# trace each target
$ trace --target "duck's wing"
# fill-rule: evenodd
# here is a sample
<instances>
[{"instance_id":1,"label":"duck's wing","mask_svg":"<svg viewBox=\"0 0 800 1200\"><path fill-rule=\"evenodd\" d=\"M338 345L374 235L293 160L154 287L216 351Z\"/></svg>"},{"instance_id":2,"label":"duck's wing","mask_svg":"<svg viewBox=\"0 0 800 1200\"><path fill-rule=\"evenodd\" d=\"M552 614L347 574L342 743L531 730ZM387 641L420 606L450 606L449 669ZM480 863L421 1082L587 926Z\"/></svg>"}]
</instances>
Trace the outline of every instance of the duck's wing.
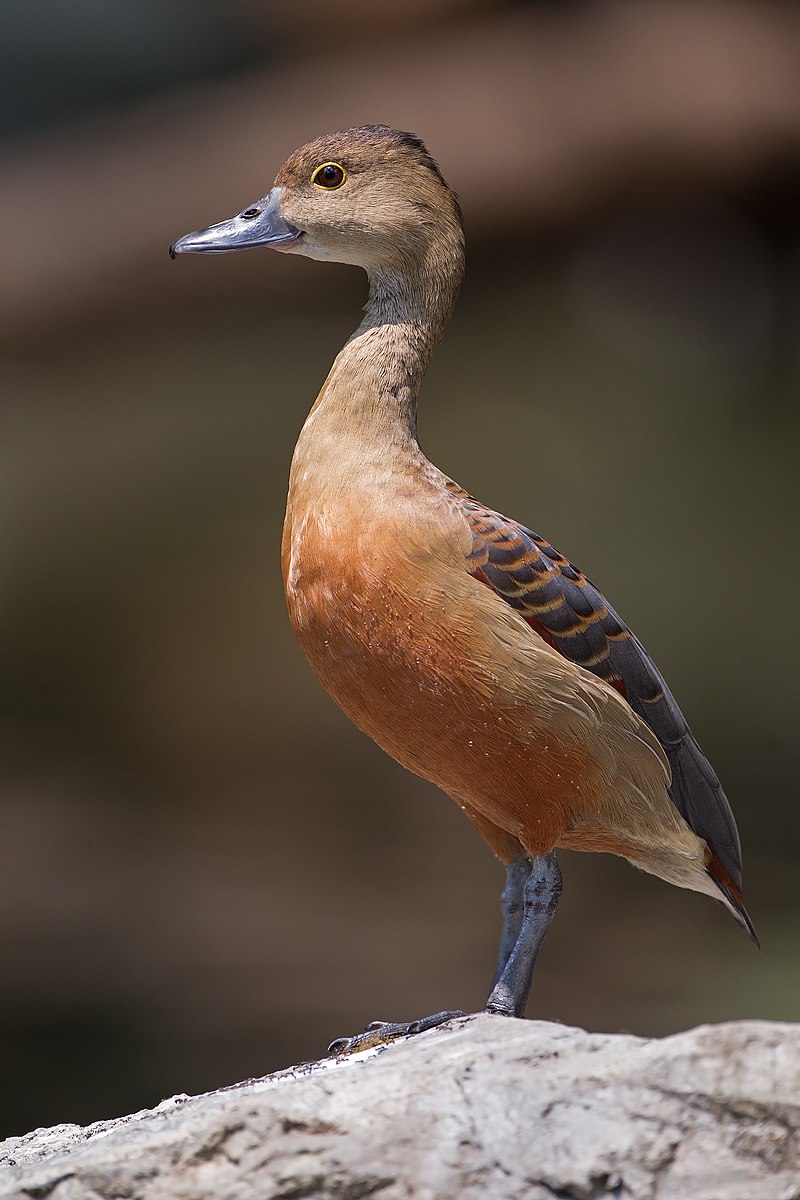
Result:
<instances>
[{"instance_id":1,"label":"duck's wing","mask_svg":"<svg viewBox=\"0 0 800 1200\"><path fill-rule=\"evenodd\" d=\"M691 828L707 842L711 855L708 869L717 884L743 916L752 936L756 938L741 898L741 847L733 814L717 777L701 750L666 683L644 647L587 577L546 541L527 528L487 508L459 489L458 502L470 528L473 544L469 565L470 572L511 605L540 636L567 658L616 687L637 715L650 727L666 753L672 771L671 799Z\"/></svg>"}]
</instances>

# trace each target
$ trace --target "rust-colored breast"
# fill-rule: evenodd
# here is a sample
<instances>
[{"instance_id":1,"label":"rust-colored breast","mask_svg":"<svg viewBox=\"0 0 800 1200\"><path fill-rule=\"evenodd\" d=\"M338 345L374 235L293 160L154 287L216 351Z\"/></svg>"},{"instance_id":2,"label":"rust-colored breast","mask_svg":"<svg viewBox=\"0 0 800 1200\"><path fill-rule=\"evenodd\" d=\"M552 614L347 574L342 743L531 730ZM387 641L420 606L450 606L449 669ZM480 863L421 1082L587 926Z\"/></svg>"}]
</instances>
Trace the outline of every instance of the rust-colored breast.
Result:
<instances>
[{"instance_id":1,"label":"rust-colored breast","mask_svg":"<svg viewBox=\"0 0 800 1200\"><path fill-rule=\"evenodd\" d=\"M485 589L470 578L462 559L460 567L437 552L435 534L425 552L404 545L403 534L389 516L365 529L361 517L350 526L321 512L289 523L284 544L284 572L290 617L300 644L323 685L358 727L409 770L433 782L465 808L500 857L512 857L520 841L531 854L550 851L574 815L591 800L598 770L583 745L545 722L520 703L495 656L485 620L475 610Z\"/></svg>"}]
</instances>

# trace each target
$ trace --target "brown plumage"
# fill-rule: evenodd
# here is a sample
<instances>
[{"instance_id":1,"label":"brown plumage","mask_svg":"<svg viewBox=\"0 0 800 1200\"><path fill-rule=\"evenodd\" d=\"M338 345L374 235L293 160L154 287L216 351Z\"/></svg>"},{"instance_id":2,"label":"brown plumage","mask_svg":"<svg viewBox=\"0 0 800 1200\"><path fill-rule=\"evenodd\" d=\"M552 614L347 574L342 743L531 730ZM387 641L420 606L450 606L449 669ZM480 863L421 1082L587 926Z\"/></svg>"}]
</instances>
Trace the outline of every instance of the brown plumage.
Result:
<instances>
[{"instance_id":1,"label":"brown plumage","mask_svg":"<svg viewBox=\"0 0 800 1200\"><path fill-rule=\"evenodd\" d=\"M173 252L237 249L251 243L361 265L369 275L370 293L364 319L335 361L298 439L291 469L282 554L288 613L299 642L322 683L353 721L405 767L437 785L462 807L515 879L520 862L527 884L509 883L504 944L489 1007L497 1011L520 1011L531 968L558 894L554 847L611 852L673 883L716 896L753 932L741 898L740 853L736 827L724 794L659 673L639 643L593 585L543 539L478 503L426 460L416 438L416 398L429 358L450 317L463 272L463 236L459 204L421 142L411 134L370 126L316 139L286 160L269 195L234 219L180 240ZM547 881L533 886L541 862ZM549 895L547 914L535 898Z\"/></svg>"}]
</instances>

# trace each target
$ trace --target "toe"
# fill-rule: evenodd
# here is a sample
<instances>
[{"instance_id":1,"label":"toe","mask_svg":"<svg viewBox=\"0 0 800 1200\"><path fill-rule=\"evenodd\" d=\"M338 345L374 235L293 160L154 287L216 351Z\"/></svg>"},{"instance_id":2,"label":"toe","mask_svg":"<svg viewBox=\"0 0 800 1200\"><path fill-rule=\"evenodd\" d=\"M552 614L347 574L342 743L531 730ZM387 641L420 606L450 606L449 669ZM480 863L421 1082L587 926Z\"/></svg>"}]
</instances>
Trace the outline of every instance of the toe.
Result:
<instances>
[{"instance_id":1,"label":"toe","mask_svg":"<svg viewBox=\"0 0 800 1200\"><path fill-rule=\"evenodd\" d=\"M339 1056L347 1056L363 1050L383 1045L402 1037L422 1032L436 1027L452 1019L465 1016L462 1010L448 1010L410 1022L397 1023L378 1021L370 1022L365 1032L349 1037L335 1039L328 1047L328 1054Z\"/></svg>"}]
</instances>

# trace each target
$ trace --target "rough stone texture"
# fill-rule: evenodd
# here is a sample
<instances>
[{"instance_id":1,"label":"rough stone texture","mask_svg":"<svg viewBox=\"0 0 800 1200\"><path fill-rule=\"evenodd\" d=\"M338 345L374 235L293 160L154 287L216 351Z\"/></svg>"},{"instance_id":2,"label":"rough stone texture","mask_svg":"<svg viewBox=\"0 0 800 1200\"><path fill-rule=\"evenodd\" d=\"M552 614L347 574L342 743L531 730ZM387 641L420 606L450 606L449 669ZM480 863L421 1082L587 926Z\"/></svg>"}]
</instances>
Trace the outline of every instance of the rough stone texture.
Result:
<instances>
[{"instance_id":1,"label":"rough stone texture","mask_svg":"<svg viewBox=\"0 0 800 1200\"><path fill-rule=\"evenodd\" d=\"M800 1200L800 1027L753 1021L701 1028L662 1040L592 1034L564 1026L481 1015L342 1060L310 1064L200 1097L176 1097L149 1111L83 1128L69 1124L0 1143L0 1196L32 1200L276 1200L359 1200L363 1198L433 1200L555 1200Z\"/></svg>"}]
</instances>

